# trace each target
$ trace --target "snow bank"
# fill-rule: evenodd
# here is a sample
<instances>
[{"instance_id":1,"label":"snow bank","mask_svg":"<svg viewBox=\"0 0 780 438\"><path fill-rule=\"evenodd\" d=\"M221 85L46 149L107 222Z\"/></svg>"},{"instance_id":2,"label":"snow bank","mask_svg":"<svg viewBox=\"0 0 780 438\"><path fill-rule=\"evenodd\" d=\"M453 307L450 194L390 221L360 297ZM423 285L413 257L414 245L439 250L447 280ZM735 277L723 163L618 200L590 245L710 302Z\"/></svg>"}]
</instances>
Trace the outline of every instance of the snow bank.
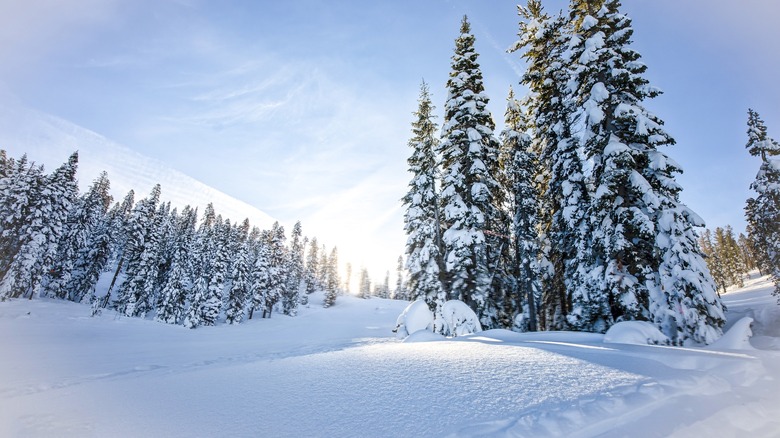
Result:
<instances>
[{"instance_id":1,"label":"snow bank","mask_svg":"<svg viewBox=\"0 0 780 438\"><path fill-rule=\"evenodd\" d=\"M418 330L405 338L403 341L405 343L428 342L447 340L443 335L426 330Z\"/></svg>"},{"instance_id":2,"label":"snow bank","mask_svg":"<svg viewBox=\"0 0 780 438\"><path fill-rule=\"evenodd\" d=\"M423 299L418 299L407 306L398 317L396 322L396 326L393 331L396 333L398 338L404 338L421 330L427 330L432 326L434 318L432 313Z\"/></svg>"},{"instance_id":3,"label":"snow bank","mask_svg":"<svg viewBox=\"0 0 780 438\"><path fill-rule=\"evenodd\" d=\"M481 332L482 328L477 316L474 311L463 302L458 300L451 300L444 303L442 307L442 318L445 324L445 335L456 337L474 333Z\"/></svg>"},{"instance_id":4,"label":"snow bank","mask_svg":"<svg viewBox=\"0 0 780 438\"><path fill-rule=\"evenodd\" d=\"M639 344L642 345L653 344L659 344L664 345L669 344L670 340L653 324L645 321L626 321L617 323L610 328L604 336L603 343Z\"/></svg>"},{"instance_id":5,"label":"snow bank","mask_svg":"<svg viewBox=\"0 0 780 438\"><path fill-rule=\"evenodd\" d=\"M720 338L705 348L716 350L753 350L754 348L749 341L752 335L751 325L753 321L753 318L747 317L743 317L733 324L731 328Z\"/></svg>"}]
</instances>

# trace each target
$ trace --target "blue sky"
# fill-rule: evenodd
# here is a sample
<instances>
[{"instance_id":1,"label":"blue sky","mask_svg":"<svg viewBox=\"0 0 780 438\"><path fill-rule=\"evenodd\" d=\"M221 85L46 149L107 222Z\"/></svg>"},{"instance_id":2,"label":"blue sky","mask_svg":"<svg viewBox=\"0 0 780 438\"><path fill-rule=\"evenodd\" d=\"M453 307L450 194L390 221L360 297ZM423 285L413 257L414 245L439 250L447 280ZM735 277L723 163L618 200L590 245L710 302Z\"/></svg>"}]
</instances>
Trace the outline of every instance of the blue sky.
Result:
<instances>
[{"instance_id":1,"label":"blue sky","mask_svg":"<svg viewBox=\"0 0 780 438\"><path fill-rule=\"evenodd\" d=\"M77 0L0 0L0 86L31 108L66 119L149 156L256 207L290 225L300 218L305 232L340 248L343 261L367 266L378 280L403 250L401 198L406 188L407 142L421 78L429 82L437 109L443 108L450 58L462 14L469 14L495 121L501 125L508 86L516 85L524 64L518 55L504 53L517 37L516 2L503 0L355 1L323 1ZM634 19L634 46L649 66L648 79L666 92L647 106L665 121L678 144L665 151L684 167L682 198L713 227L729 224L743 230L742 208L759 163L744 151L747 107L754 107L768 124L770 135L780 139L780 87L776 81L780 66L780 31L775 23L780 7L776 0L723 1L719 0L627 0L623 10ZM543 3L552 11L565 7L567 2L559 0Z\"/></svg>"}]
</instances>

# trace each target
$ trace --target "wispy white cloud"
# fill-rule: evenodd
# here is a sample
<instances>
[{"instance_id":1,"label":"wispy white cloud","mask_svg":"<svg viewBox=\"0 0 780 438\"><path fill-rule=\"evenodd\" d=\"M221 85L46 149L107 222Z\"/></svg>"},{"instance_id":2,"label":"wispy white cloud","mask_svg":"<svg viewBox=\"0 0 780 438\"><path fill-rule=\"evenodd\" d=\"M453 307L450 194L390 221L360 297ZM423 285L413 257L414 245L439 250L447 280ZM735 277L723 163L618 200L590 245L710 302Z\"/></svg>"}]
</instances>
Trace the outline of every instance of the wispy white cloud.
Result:
<instances>
[{"instance_id":1,"label":"wispy white cloud","mask_svg":"<svg viewBox=\"0 0 780 438\"><path fill-rule=\"evenodd\" d=\"M0 64L4 64L7 69L9 62L19 68L27 67L28 63L36 61L55 50L64 48L75 39L83 38L83 30L107 25L117 19L120 8L121 0L83 0L77 4L55 0L27 0L23 1L0 1Z\"/></svg>"}]
</instances>

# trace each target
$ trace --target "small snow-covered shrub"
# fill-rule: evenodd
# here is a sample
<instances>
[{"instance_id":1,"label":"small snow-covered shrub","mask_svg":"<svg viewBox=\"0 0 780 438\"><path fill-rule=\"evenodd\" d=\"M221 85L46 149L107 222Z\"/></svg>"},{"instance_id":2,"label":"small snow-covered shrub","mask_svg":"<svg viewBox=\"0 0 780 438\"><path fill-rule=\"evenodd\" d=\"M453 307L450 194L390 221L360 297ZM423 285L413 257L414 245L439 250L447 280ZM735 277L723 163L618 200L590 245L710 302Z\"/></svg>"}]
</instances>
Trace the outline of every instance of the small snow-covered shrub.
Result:
<instances>
[{"instance_id":1,"label":"small snow-covered shrub","mask_svg":"<svg viewBox=\"0 0 780 438\"><path fill-rule=\"evenodd\" d=\"M443 320L443 331L446 336L461 336L482 331L481 325L475 312L463 302L458 300L451 300L444 303L441 310L441 317ZM440 324L437 322L437 326Z\"/></svg>"},{"instance_id":2,"label":"small snow-covered shrub","mask_svg":"<svg viewBox=\"0 0 780 438\"><path fill-rule=\"evenodd\" d=\"M617 343L647 345L647 344L662 345L669 345L671 341L668 337L661 332L654 324L644 321L624 321L615 324L608 330L604 336L603 342L608 343Z\"/></svg>"},{"instance_id":3,"label":"small snow-covered shrub","mask_svg":"<svg viewBox=\"0 0 780 438\"><path fill-rule=\"evenodd\" d=\"M433 324L433 315L425 301L420 298L407 306L397 319L396 326L394 330L398 338L404 338L420 330L430 330Z\"/></svg>"},{"instance_id":4,"label":"small snow-covered shrub","mask_svg":"<svg viewBox=\"0 0 780 438\"><path fill-rule=\"evenodd\" d=\"M750 343L749 339L753 336L751 326L754 318L744 317L739 320L720 338L708 346L709 349L718 350L751 350L755 349Z\"/></svg>"}]
</instances>

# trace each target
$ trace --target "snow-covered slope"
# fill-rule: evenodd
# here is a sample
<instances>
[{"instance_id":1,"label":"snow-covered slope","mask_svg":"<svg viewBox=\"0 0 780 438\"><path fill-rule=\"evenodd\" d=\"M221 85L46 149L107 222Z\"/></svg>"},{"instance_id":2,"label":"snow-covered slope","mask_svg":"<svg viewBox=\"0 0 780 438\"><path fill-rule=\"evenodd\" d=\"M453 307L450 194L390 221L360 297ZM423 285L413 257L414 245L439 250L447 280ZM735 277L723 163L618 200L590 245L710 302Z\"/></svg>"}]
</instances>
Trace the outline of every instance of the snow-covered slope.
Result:
<instances>
[{"instance_id":1,"label":"snow-covered slope","mask_svg":"<svg viewBox=\"0 0 780 438\"><path fill-rule=\"evenodd\" d=\"M210 202L214 203L215 210L224 217L236 222L248 217L252 224L267 229L274 221L269 215L248 204L223 193L161 163L114 142L98 134L67 121L26 107L14 101L13 97L5 93L0 93L0 148L8 151L10 156L17 157L26 152L30 159L45 166L50 171L65 162L70 154L78 150L80 154L78 176L81 190L85 190L103 169L108 172L114 198L119 201L131 189L135 190L137 200L147 196L155 184L160 183L162 188L162 199L180 208L186 205L198 206L200 212Z\"/></svg>"},{"instance_id":2,"label":"snow-covered slope","mask_svg":"<svg viewBox=\"0 0 780 438\"><path fill-rule=\"evenodd\" d=\"M67 302L22 300L0 303L0 436L551 436L630 436L634 437L743 436L774 437L780 430L780 344L777 337L780 309L769 295L772 286L765 279L755 279L744 289L726 294L730 323L747 315L755 319L753 345L748 349L679 348L603 342L603 335L567 332L524 334L495 330L444 341L407 343L396 340L391 330L407 302L340 297L333 308L322 309L320 294L295 318L276 315L270 320L252 320L238 326L201 327L195 330L132 318L118 318L110 312L90 319L88 307Z\"/></svg>"}]
</instances>

